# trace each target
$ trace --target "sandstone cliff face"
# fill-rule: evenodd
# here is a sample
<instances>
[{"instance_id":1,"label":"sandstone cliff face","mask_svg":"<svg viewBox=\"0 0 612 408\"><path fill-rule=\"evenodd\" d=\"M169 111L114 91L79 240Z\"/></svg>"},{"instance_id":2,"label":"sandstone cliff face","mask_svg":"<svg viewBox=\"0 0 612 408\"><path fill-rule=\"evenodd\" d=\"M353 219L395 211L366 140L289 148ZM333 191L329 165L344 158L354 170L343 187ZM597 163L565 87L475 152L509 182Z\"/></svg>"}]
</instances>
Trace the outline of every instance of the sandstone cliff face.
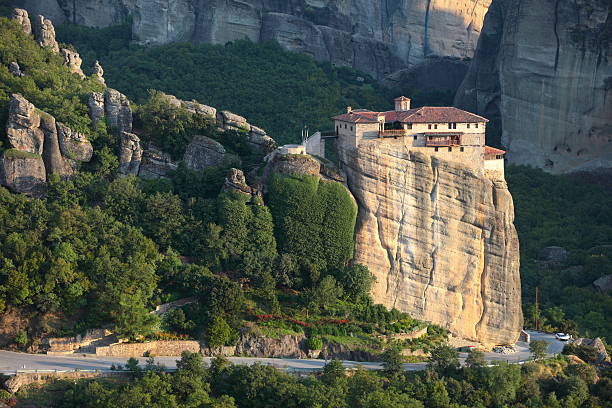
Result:
<instances>
[{"instance_id":1,"label":"sandstone cliff face","mask_svg":"<svg viewBox=\"0 0 612 408\"><path fill-rule=\"evenodd\" d=\"M367 141L356 150L340 150L340 157L348 177L349 187L359 205L356 238L355 261L367 266L377 279L373 289L374 301L407 312L417 318L439 324L449 329L455 335L489 344L510 343L516 341L522 326L520 297L519 248L517 234L513 224L514 215L512 198L504 181L493 181L458 163L442 161L421 153L408 151L402 140Z\"/></svg>"},{"instance_id":2,"label":"sandstone cliff face","mask_svg":"<svg viewBox=\"0 0 612 408\"><path fill-rule=\"evenodd\" d=\"M542 0L494 0L487 15L477 51L469 72L456 97L455 105L493 119L500 118L503 129L502 141L508 150L507 158L510 162L540 167L555 173L560 173L612 167L612 16L612 4L607 0L559 0L554 2Z\"/></svg>"},{"instance_id":3,"label":"sandstone cliff face","mask_svg":"<svg viewBox=\"0 0 612 408\"><path fill-rule=\"evenodd\" d=\"M27 9L30 13L43 14L57 23L68 21L89 26L100 27L125 22L129 14L133 19L132 27L134 38L142 43L159 44L180 41L188 41L220 44L247 37L253 41L277 40L286 49L310 54L319 60L328 60L338 65L356 67L378 78L404 67L419 64L429 57L472 57L484 17L491 0L428 0L424 1L396 0L179 0L52 0L41 2L30 0L14 0L13 4Z\"/></svg>"}]
</instances>

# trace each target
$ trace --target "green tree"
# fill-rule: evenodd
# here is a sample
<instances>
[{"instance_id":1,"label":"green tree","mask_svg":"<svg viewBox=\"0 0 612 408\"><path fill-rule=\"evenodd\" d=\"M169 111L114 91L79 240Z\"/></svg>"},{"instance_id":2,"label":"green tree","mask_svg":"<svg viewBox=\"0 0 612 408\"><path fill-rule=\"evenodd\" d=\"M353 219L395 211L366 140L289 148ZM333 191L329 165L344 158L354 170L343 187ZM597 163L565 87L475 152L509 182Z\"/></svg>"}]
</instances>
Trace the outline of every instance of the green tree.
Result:
<instances>
[{"instance_id":1,"label":"green tree","mask_svg":"<svg viewBox=\"0 0 612 408\"><path fill-rule=\"evenodd\" d=\"M226 344L234 334L232 329L223 318L219 316L215 316L212 320L208 327L205 339L209 347L214 348L226 345Z\"/></svg>"},{"instance_id":2,"label":"green tree","mask_svg":"<svg viewBox=\"0 0 612 408\"><path fill-rule=\"evenodd\" d=\"M370 292L375 279L366 266L356 264L354 265L346 266L336 273L336 277L343 287L345 295L350 300L358 302L369 297Z\"/></svg>"},{"instance_id":3,"label":"green tree","mask_svg":"<svg viewBox=\"0 0 612 408\"><path fill-rule=\"evenodd\" d=\"M401 348L397 346L393 345L385 350L381 357L383 364L384 369L387 375L394 375L403 372L403 365L404 359L401 353Z\"/></svg>"},{"instance_id":4,"label":"green tree","mask_svg":"<svg viewBox=\"0 0 612 408\"><path fill-rule=\"evenodd\" d=\"M138 336L144 336L151 333L159 322L158 317L154 314L150 314L145 306L140 291L132 295L125 293L119 298L119 307L114 316L115 323L114 328L114 332L120 337L130 339L134 339Z\"/></svg>"},{"instance_id":5,"label":"green tree","mask_svg":"<svg viewBox=\"0 0 612 408\"><path fill-rule=\"evenodd\" d=\"M336 304L339 298L342 294L342 288L338 285L333 277L328 275L322 279L316 287L304 291L303 296L307 306L311 309L317 311L327 309Z\"/></svg>"},{"instance_id":6,"label":"green tree","mask_svg":"<svg viewBox=\"0 0 612 408\"><path fill-rule=\"evenodd\" d=\"M323 367L323 372L321 378L322 382L328 385L333 385L346 378L345 368L340 360L333 359Z\"/></svg>"},{"instance_id":7,"label":"green tree","mask_svg":"<svg viewBox=\"0 0 612 408\"><path fill-rule=\"evenodd\" d=\"M485 356L483 351L473 348L469 352L465 362L468 367L473 368L480 368L485 366L486 364Z\"/></svg>"},{"instance_id":8,"label":"green tree","mask_svg":"<svg viewBox=\"0 0 612 408\"><path fill-rule=\"evenodd\" d=\"M546 357L547 356L548 344L546 341L540 340L534 340L529 343L529 348L532 355L533 359L538 360Z\"/></svg>"},{"instance_id":9,"label":"green tree","mask_svg":"<svg viewBox=\"0 0 612 408\"><path fill-rule=\"evenodd\" d=\"M441 375L449 375L455 373L459 366L458 353L456 349L446 344L442 344L431 350L428 360L428 366L437 372Z\"/></svg>"}]
</instances>

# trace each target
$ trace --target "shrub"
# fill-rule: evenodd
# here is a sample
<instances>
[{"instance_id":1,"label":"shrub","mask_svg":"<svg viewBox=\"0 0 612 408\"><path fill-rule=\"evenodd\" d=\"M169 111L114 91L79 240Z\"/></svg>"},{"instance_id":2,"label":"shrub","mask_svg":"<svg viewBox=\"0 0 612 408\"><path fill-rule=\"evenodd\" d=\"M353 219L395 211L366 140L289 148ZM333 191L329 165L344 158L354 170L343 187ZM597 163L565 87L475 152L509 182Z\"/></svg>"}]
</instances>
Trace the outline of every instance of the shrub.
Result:
<instances>
[{"instance_id":1,"label":"shrub","mask_svg":"<svg viewBox=\"0 0 612 408\"><path fill-rule=\"evenodd\" d=\"M309 337L307 341L306 345L309 350L321 350L323 346L323 341L318 337Z\"/></svg>"},{"instance_id":2,"label":"shrub","mask_svg":"<svg viewBox=\"0 0 612 408\"><path fill-rule=\"evenodd\" d=\"M26 345L28 341L28 339L27 334L25 330L21 330L17 332L14 339L14 342L18 345L22 347Z\"/></svg>"}]
</instances>

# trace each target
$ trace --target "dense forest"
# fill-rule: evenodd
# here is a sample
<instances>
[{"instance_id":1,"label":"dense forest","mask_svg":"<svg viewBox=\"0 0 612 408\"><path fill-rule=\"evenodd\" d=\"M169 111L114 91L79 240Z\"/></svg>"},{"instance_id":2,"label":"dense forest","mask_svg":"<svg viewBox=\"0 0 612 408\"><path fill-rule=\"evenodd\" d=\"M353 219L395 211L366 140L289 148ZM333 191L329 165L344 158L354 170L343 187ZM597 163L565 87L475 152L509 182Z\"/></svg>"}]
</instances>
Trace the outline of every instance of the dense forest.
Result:
<instances>
[{"instance_id":1,"label":"dense forest","mask_svg":"<svg viewBox=\"0 0 612 408\"><path fill-rule=\"evenodd\" d=\"M402 371L401 361L396 351L385 354L384 371L374 372L361 368L348 372L337 359L328 363L320 375L300 378L263 365L245 366L232 365L224 358L215 358L209 366L202 365L202 357L198 354L184 353L174 374L168 374L151 359L142 368L134 358L128 364L132 380L118 378L74 383L61 381L24 393L21 397L22 405L35 404L69 408L188 407L231 408L270 408L281 407L304 408L501 408L554 408L611 407L612 380L609 375L598 380L598 374L592 366L581 364L572 364L562 357L544 362L531 362L521 366L502 363L492 367L484 367L483 355L472 352L465 368L460 368L456 352L452 348L441 346L432 353L427 370L419 372Z\"/></svg>"}]
</instances>

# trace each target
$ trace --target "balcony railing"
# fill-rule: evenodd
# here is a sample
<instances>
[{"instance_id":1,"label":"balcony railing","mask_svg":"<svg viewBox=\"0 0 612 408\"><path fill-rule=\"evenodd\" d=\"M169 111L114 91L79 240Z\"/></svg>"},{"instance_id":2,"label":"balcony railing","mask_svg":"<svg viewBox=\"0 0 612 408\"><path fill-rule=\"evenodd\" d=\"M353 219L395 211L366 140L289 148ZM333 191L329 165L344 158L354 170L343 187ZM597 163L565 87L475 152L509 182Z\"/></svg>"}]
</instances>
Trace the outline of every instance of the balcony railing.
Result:
<instances>
[{"instance_id":1,"label":"balcony railing","mask_svg":"<svg viewBox=\"0 0 612 408\"><path fill-rule=\"evenodd\" d=\"M409 134L409 131L405 129L394 129L392 130L385 130L379 131L379 137L383 138L384 137L392 137L405 136Z\"/></svg>"},{"instance_id":2,"label":"balcony railing","mask_svg":"<svg viewBox=\"0 0 612 408\"><path fill-rule=\"evenodd\" d=\"M430 137L426 138L425 145L428 147L443 147L456 146L461 144L460 139L456 137L448 138L428 138Z\"/></svg>"}]
</instances>

